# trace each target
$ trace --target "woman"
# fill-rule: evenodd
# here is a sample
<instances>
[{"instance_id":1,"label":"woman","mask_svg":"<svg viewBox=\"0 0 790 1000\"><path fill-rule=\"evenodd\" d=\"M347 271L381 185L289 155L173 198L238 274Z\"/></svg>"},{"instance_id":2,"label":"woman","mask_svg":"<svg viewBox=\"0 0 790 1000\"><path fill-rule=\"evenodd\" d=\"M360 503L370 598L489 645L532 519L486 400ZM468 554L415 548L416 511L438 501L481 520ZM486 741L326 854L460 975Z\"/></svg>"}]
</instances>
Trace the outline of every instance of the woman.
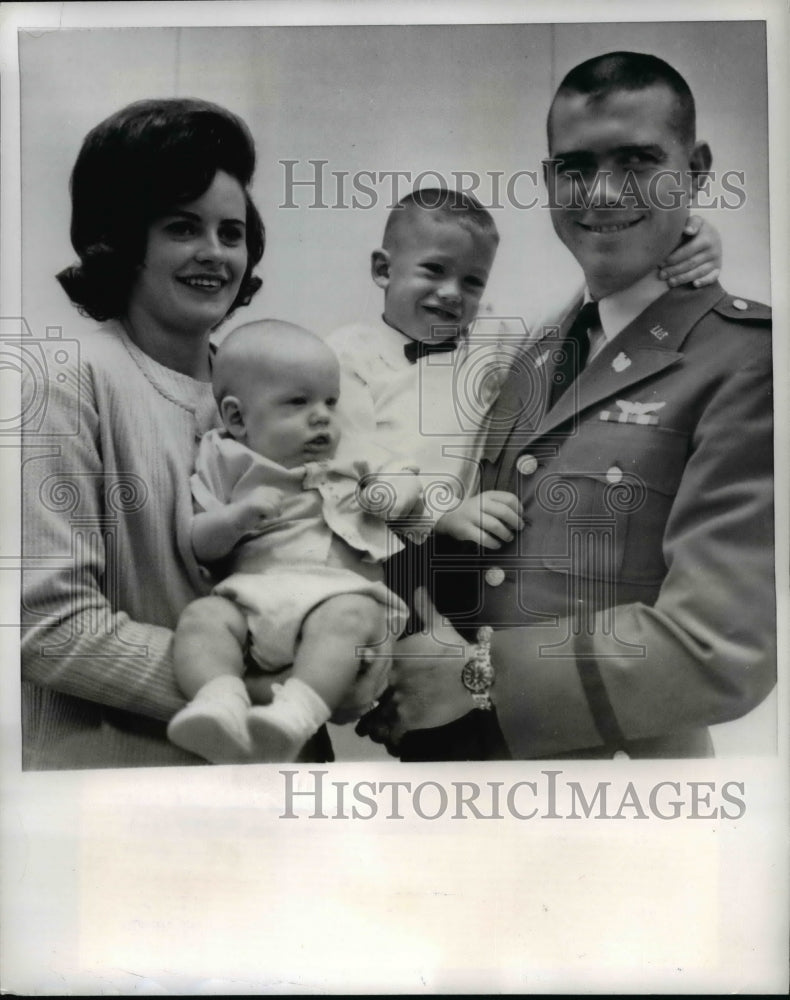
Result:
<instances>
[{"instance_id":1,"label":"woman","mask_svg":"<svg viewBox=\"0 0 790 1000\"><path fill-rule=\"evenodd\" d=\"M23 584L23 767L33 769L202 763L166 741L165 722L184 704L171 670L171 632L184 605L208 590L184 532L191 510L189 480L196 443L219 420L210 386L210 333L237 308L248 304L262 282L251 274L264 253L264 227L248 192L255 165L254 143L245 124L232 113L202 100L178 99L138 101L108 118L86 136L72 175L72 242L81 262L57 275L59 282L79 309L102 324L79 342L79 357L63 359L49 369L42 426L26 436L23 472L25 574Z\"/></svg>"}]
</instances>

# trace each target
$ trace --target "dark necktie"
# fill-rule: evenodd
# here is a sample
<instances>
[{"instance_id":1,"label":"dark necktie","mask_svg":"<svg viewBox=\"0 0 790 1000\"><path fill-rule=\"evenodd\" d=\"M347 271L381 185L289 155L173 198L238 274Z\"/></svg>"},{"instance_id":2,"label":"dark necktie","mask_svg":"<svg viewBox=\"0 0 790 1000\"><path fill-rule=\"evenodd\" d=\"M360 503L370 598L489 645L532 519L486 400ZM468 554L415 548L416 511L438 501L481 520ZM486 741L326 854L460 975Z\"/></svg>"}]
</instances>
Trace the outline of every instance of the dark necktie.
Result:
<instances>
[{"instance_id":1,"label":"dark necktie","mask_svg":"<svg viewBox=\"0 0 790 1000\"><path fill-rule=\"evenodd\" d=\"M451 338L439 341L422 341L410 340L403 345L404 355L411 364L415 364L419 359L433 353L442 353L455 350L457 346L457 338Z\"/></svg>"},{"instance_id":2,"label":"dark necktie","mask_svg":"<svg viewBox=\"0 0 790 1000\"><path fill-rule=\"evenodd\" d=\"M565 391L583 369L590 351L590 343L588 331L599 325L599 308L597 302L590 301L584 304L571 326L565 339L560 346L563 356L554 371L550 400L550 406L554 406Z\"/></svg>"}]
</instances>

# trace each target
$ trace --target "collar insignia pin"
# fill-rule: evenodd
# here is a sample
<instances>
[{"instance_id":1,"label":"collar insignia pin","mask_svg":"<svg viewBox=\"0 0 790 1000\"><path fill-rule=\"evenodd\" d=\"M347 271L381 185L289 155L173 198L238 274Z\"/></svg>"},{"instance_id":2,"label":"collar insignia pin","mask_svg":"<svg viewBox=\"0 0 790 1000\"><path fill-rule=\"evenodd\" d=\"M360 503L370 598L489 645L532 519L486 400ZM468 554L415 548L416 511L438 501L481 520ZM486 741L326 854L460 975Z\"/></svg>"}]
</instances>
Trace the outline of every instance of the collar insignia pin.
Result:
<instances>
[{"instance_id":1,"label":"collar insignia pin","mask_svg":"<svg viewBox=\"0 0 790 1000\"><path fill-rule=\"evenodd\" d=\"M615 372L619 373L627 369L632 363L630 358L625 353L621 352L616 356L612 362L612 367Z\"/></svg>"}]
</instances>

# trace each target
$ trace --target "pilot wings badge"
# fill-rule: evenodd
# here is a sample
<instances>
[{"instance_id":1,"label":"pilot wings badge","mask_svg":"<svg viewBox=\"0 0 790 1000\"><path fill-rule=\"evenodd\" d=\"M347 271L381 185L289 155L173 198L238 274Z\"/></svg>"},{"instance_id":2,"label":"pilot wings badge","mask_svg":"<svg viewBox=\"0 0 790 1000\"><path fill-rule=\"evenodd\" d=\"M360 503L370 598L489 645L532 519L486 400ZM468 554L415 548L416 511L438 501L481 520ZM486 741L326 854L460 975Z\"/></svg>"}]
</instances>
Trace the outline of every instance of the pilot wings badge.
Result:
<instances>
[{"instance_id":1,"label":"pilot wings badge","mask_svg":"<svg viewBox=\"0 0 790 1000\"><path fill-rule=\"evenodd\" d=\"M643 402L623 400L615 400L620 412L605 410L600 412L599 419L603 421L649 425L657 425L659 421L655 413L665 406L665 402Z\"/></svg>"}]
</instances>

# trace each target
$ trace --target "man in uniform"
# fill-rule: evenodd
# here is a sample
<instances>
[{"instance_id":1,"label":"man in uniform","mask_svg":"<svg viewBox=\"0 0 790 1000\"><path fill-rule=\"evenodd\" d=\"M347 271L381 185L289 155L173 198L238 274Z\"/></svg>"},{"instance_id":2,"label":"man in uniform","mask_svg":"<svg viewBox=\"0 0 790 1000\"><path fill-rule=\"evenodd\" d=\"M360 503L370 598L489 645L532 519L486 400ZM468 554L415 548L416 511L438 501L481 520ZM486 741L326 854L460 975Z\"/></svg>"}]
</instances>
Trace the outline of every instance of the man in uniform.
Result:
<instances>
[{"instance_id":1,"label":"man in uniform","mask_svg":"<svg viewBox=\"0 0 790 1000\"><path fill-rule=\"evenodd\" d=\"M389 698L362 726L408 759L583 757L694 757L712 753L707 726L740 717L761 702L775 679L775 610L773 553L772 408L770 311L715 286L667 288L656 276L657 266L677 244L690 206L712 162L708 146L696 140L694 99L681 75L653 56L622 52L589 59L565 76L547 118L550 158L544 165L554 229L585 271L585 302L578 302L558 331L530 345L514 367L493 414L480 489L514 492L521 499L526 527L498 550L435 551L431 586L438 607L459 630L444 624L429 606L427 631L401 640Z\"/></svg>"}]
</instances>

